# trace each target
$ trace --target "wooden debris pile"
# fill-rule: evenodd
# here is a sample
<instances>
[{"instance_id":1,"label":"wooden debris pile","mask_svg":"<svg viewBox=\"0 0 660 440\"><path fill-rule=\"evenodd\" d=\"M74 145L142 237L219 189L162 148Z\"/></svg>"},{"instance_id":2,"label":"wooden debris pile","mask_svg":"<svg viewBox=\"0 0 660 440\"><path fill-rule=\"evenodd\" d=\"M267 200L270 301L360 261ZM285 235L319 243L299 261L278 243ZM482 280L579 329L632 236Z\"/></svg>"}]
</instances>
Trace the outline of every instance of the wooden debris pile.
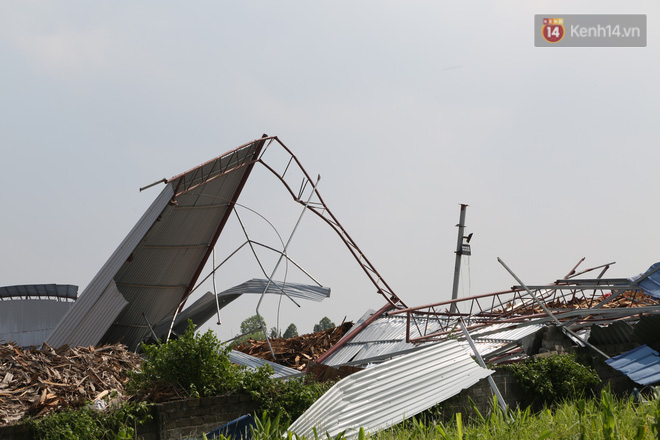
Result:
<instances>
[{"instance_id":1,"label":"wooden debris pile","mask_svg":"<svg viewBox=\"0 0 660 440\"><path fill-rule=\"evenodd\" d=\"M660 301L639 291L631 291L633 290L622 293L601 307L606 309L611 308L630 308L652 306L660 305ZM589 309L600 303L610 295L605 295L591 299L575 298L567 302L557 301L545 303L547 307L554 310L559 310L564 309L568 310L573 309ZM521 307L515 310L516 313L521 315L530 314L540 314L544 313L541 307L535 305L525 307Z\"/></svg>"},{"instance_id":2,"label":"wooden debris pile","mask_svg":"<svg viewBox=\"0 0 660 440\"><path fill-rule=\"evenodd\" d=\"M316 333L302 335L297 337L287 339L279 338L269 339L276 357L273 361L268 344L265 340L261 341L257 341L251 339L234 348L236 350L250 355L259 358L271 361L301 371L306 369L309 363L314 361L322 355L331 347L337 343L345 333L349 331L352 326L350 321L339 326Z\"/></svg>"},{"instance_id":3,"label":"wooden debris pile","mask_svg":"<svg viewBox=\"0 0 660 440\"><path fill-rule=\"evenodd\" d=\"M100 348L88 347L71 348L65 345L56 350L46 344L40 349L27 350L10 344L0 344L0 426L17 422L25 415L39 416L64 407L80 405L100 399L109 393L123 395L124 386L128 380L126 372L137 369L141 362L139 356L128 351L120 344L104 346Z\"/></svg>"}]
</instances>

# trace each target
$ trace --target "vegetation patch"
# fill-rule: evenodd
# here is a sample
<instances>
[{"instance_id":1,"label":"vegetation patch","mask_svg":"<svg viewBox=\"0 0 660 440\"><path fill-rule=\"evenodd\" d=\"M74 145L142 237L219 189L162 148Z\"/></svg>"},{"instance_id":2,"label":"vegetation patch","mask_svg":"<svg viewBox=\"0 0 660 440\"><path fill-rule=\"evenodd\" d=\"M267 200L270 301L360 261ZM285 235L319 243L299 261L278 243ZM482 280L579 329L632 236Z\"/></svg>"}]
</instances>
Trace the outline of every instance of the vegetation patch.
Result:
<instances>
[{"instance_id":1,"label":"vegetation patch","mask_svg":"<svg viewBox=\"0 0 660 440\"><path fill-rule=\"evenodd\" d=\"M253 370L232 364L229 357L230 347L224 346L210 329L204 334L197 334L191 321L186 332L180 337L165 344L144 345L145 359L140 370L130 374L131 380L126 387L129 390L152 402L162 389L176 389L179 395L194 397L202 397L217 396L230 393L249 393L258 406L258 414L267 411L271 414L280 415L283 420L292 420L300 415L333 384L320 383L308 378L294 378L285 381L271 378L274 369L267 365Z\"/></svg>"},{"instance_id":2,"label":"vegetation patch","mask_svg":"<svg viewBox=\"0 0 660 440\"><path fill-rule=\"evenodd\" d=\"M125 440L134 438L136 427L145 422L150 418L148 407L146 403L127 403L113 410L101 412L94 410L87 406L77 409L68 409L50 414L40 419L30 419L28 422L34 438L41 440Z\"/></svg>"},{"instance_id":3,"label":"vegetation patch","mask_svg":"<svg viewBox=\"0 0 660 440\"><path fill-rule=\"evenodd\" d=\"M515 364L499 367L512 371L517 382L528 392L538 397L545 403L552 404L562 401L569 397L575 397L591 395L596 388L601 382L596 372L590 367L579 363L573 354L566 355L555 355L547 357L539 357Z\"/></svg>"}]
</instances>

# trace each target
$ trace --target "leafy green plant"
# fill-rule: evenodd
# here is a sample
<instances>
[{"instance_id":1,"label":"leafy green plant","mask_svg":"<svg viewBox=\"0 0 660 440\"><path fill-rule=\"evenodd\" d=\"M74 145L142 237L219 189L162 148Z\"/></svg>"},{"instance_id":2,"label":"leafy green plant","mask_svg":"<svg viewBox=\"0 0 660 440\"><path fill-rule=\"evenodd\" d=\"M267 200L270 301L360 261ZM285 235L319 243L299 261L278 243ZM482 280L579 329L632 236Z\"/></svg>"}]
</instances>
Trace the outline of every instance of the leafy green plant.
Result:
<instances>
[{"instance_id":1,"label":"leafy green plant","mask_svg":"<svg viewBox=\"0 0 660 440\"><path fill-rule=\"evenodd\" d=\"M228 354L230 349L222 344L211 330L203 334L196 334L194 324L190 320L188 330L178 338L164 344L142 345L146 358L142 364L141 371L130 373L131 379L127 388L132 392L147 391L160 386L165 383L178 387L191 396L196 397L212 396L236 390L240 382L241 373L231 362Z\"/></svg>"},{"instance_id":2,"label":"leafy green plant","mask_svg":"<svg viewBox=\"0 0 660 440\"><path fill-rule=\"evenodd\" d=\"M273 371L270 366L265 366L252 372L248 372L242 377L241 388L250 393L251 397L258 405L259 411L280 416L283 420L291 421L297 418L332 386L331 382L321 383L307 377L289 379L285 381L269 378Z\"/></svg>"},{"instance_id":3,"label":"leafy green plant","mask_svg":"<svg viewBox=\"0 0 660 440\"><path fill-rule=\"evenodd\" d=\"M518 364L508 365L503 368L512 370L516 381L528 392L541 398L545 403L554 404L569 396L583 396L600 384L600 380L596 372L592 368L578 363L574 354L535 358Z\"/></svg>"},{"instance_id":4,"label":"leafy green plant","mask_svg":"<svg viewBox=\"0 0 660 440\"><path fill-rule=\"evenodd\" d=\"M104 412L97 412L88 407L67 410L50 414L40 419L33 419L29 421L33 437L42 440L127 440L135 438L135 427L146 422L150 417L147 404L143 403L131 403L125 404L112 411Z\"/></svg>"},{"instance_id":5,"label":"leafy green plant","mask_svg":"<svg viewBox=\"0 0 660 440\"><path fill-rule=\"evenodd\" d=\"M196 333L192 321L186 332L181 336L164 344L142 346L146 357L142 364L142 370L131 373L131 380L126 388L131 392L143 395L164 386L176 387L191 397L214 396L229 393L249 393L258 406L257 413L268 412L289 421L298 417L332 385L331 383L320 383L306 377L290 379L285 381L271 378L274 369L268 365L252 370L232 364L229 358L230 347L224 346L210 329L202 335Z\"/></svg>"}]
</instances>

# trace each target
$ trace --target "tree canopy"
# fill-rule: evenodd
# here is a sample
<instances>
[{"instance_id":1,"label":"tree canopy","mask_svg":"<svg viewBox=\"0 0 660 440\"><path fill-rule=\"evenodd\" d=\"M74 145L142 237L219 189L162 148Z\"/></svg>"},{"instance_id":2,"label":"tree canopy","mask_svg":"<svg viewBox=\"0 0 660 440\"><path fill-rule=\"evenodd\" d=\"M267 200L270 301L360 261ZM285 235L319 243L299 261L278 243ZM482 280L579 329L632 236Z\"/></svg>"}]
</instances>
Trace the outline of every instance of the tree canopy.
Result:
<instances>
[{"instance_id":1,"label":"tree canopy","mask_svg":"<svg viewBox=\"0 0 660 440\"><path fill-rule=\"evenodd\" d=\"M315 325L313 329L314 333L326 330L332 328L336 327L336 326L327 316L323 318L322 318L319 323Z\"/></svg>"},{"instance_id":2,"label":"tree canopy","mask_svg":"<svg viewBox=\"0 0 660 440\"><path fill-rule=\"evenodd\" d=\"M283 335L283 338L287 338L285 339L292 338L298 336L297 328L295 324L291 323L287 328Z\"/></svg>"}]
</instances>

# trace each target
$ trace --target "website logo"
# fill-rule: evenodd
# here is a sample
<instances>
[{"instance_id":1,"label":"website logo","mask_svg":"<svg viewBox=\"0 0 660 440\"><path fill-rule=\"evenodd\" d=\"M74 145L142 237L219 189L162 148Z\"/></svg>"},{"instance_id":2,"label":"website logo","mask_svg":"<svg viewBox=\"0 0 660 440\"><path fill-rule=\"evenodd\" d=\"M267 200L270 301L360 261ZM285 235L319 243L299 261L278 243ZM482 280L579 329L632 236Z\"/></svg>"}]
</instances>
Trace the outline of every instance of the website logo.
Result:
<instances>
[{"instance_id":1,"label":"website logo","mask_svg":"<svg viewBox=\"0 0 660 440\"><path fill-rule=\"evenodd\" d=\"M565 34L565 29L563 25L563 18L543 18L542 35L546 42L552 43L556 43L562 40Z\"/></svg>"}]
</instances>

